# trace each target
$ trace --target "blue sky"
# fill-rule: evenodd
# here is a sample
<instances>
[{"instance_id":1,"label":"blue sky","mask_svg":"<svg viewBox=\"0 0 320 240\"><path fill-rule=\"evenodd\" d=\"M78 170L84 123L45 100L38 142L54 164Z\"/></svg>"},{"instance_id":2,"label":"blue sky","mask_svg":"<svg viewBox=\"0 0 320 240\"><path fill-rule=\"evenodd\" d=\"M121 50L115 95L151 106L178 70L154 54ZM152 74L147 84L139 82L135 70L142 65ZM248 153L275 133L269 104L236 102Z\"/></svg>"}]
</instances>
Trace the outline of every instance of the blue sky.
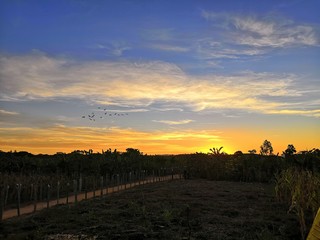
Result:
<instances>
[{"instance_id":1,"label":"blue sky","mask_svg":"<svg viewBox=\"0 0 320 240\"><path fill-rule=\"evenodd\" d=\"M28 150L32 152L53 152L92 148L97 151L111 147L123 150L127 147L135 147L147 153L175 153L205 151L214 146L224 146L227 151L258 149L264 139L269 139L280 153L289 144L294 144L300 151L320 145L319 132L320 103L319 92L320 20L319 16L320 2L315 0L305 1L147 1L22 1L0 1L0 67L0 121L1 145L4 150ZM94 121L89 117L94 112Z\"/></svg>"}]
</instances>

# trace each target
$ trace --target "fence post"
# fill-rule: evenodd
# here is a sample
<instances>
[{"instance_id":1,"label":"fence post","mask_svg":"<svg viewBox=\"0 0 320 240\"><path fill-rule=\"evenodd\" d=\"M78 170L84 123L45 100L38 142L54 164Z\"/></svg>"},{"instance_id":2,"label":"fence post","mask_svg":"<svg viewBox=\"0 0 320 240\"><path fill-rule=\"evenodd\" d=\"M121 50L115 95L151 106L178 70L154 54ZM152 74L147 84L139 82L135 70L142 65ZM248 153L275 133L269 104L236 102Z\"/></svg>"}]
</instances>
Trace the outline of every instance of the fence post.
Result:
<instances>
[{"instance_id":1,"label":"fence post","mask_svg":"<svg viewBox=\"0 0 320 240\"><path fill-rule=\"evenodd\" d=\"M101 176L100 179L100 197L104 196L103 195L103 184L104 180L103 182L103 176Z\"/></svg>"},{"instance_id":2,"label":"fence post","mask_svg":"<svg viewBox=\"0 0 320 240\"><path fill-rule=\"evenodd\" d=\"M4 202L4 208L7 204L9 192L9 188L11 187L8 185L7 185L6 190Z\"/></svg>"},{"instance_id":3,"label":"fence post","mask_svg":"<svg viewBox=\"0 0 320 240\"><path fill-rule=\"evenodd\" d=\"M109 189L108 191L109 182L109 178L108 174L106 174L105 179L106 195L108 195Z\"/></svg>"},{"instance_id":4,"label":"fence post","mask_svg":"<svg viewBox=\"0 0 320 240\"><path fill-rule=\"evenodd\" d=\"M119 181L120 176L121 175L117 174L117 191L119 192L120 189L118 188L120 187L119 184L120 184Z\"/></svg>"},{"instance_id":5,"label":"fence post","mask_svg":"<svg viewBox=\"0 0 320 240\"><path fill-rule=\"evenodd\" d=\"M95 189L96 185L95 187L96 183L95 185L96 181L95 177L93 177L93 184L92 182L93 186L93 198L95 198Z\"/></svg>"},{"instance_id":6,"label":"fence post","mask_svg":"<svg viewBox=\"0 0 320 240\"><path fill-rule=\"evenodd\" d=\"M164 178L165 180L169 180L171 178L169 177L168 176L168 169L165 168L164 175L165 177Z\"/></svg>"},{"instance_id":7,"label":"fence post","mask_svg":"<svg viewBox=\"0 0 320 240\"><path fill-rule=\"evenodd\" d=\"M58 181L57 184L57 204L59 204L60 196L60 181Z\"/></svg>"},{"instance_id":8,"label":"fence post","mask_svg":"<svg viewBox=\"0 0 320 240\"><path fill-rule=\"evenodd\" d=\"M47 208L49 208L50 194L51 187L49 183L47 186Z\"/></svg>"},{"instance_id":9,"label":"fence post","mask_svg":"<svg viewBox=\"0 0 320 240\"><path fill-rule=\"evenodd\" d=\"M33 200L34 204L34 212L36 212L37 206L37 198L38 190L37 192L38 187L36 184L34 187L34 196Z\"/></svg>"},{"instance_id":10,"label":"fence post","mask_svg":"<svg viewBox=\"0 0 320 240\"><path fill-rule=\"evenodd\" d=\"M120 175L120 188L122 191L123 188L124 176L122 172Z\"/></svg>"},{"instance_id":11,"label":"fence post","mask_svg":"<svg viewBox=\"0 0 320 240\"><path fill-rule=\"evenodd\" d=\"M79 191L81 194L82 190L82 175L80 172L79 185Z\"/></svg>"},{"instance_id":12,"label":"fence post","mask_svg":"<svg viewBox=\"0 0 320 240\"><path fill-rule=\"evenodd\" d=\"M78 201L77 196L77 180L73 180L74 190L74 195L75 199L74 197L74 202L77 203L77 199Z\"/></svg>"},{"instance_id":13,"label":"fence post","mask_svg":"<svg viewBox=\"0 0 320 240\"><path fill-rule=\"evenodd\" d=\"M21 184L16 184L17 192L17 213L19 217L20 215L20 201L21 199L20 200L21 195L20 197L21 191Z\"/></svg>"},{"instance_id":14,"label":"fence post","mask_svg":"<svg viewBox=\"0 0 320 240\"><path fill-rule=\"evenodd\" d=\"M145 170L142 170L142 183L144 186L145 182Z\"/></svg>"},{"instance_id":15,"label":"fence post","mask_svg":"<svg viewBox=\"0 0 320 240\"><path fill-rule=\"evenodd\" d=\"M4 209L4 199L5 191L5 187L3 187L2 189L1 187L0 194L0 222L2 221Z\"/></svg>"},{"instance_id":16,"label":"fence post","mask_svg":"<svg viewBox=\"0 0 320 240\"><path fill-rule=\"evenodd\" d=\"M34 184L31 184L30 187L31 188L30 191L30 202L33 198L33 194L34 190L33 192Z\"/></svg>"},{"instance_id":17,"label":"fence post","mask_svg":"<svg viewBox=\"0 0 320 240\"><path fill-rule=\"evenodd\" d=\"M71 183L67 182L67 190L66 203L67 205L69 202L69 190L70 184Z\"/></svg>"},{"instance_id":18,"label":"fence post","mask_svg":"<svg viewBox=\"0 0 320 240\"><path fill-rule=\"evenodd\" d=\"M87 186L88 188L87 183L87 176L84 180L84 184L85 196L85 200L87 200Z\"/></svg>"},{"instance_id":19,"label":"fence post","mask_svg":"<svg viewBox=\"0 0 320 240\"><path fill-rule=\"evenodd\" d=\"M39 195L40 193L39 200L42 201L43 199L43 184L41 180L40 185L40 191Z\"/></svg>"}]
</instances>

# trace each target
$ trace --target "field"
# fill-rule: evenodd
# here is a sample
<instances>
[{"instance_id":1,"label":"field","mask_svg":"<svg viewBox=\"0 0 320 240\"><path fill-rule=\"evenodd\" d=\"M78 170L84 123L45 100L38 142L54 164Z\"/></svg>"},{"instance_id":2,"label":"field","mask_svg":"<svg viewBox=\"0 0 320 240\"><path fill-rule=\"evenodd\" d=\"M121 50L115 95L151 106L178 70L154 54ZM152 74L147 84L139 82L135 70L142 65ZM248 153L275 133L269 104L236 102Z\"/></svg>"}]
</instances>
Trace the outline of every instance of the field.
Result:
<instances>
[{"instance_id":1,"label":"field","mask_svg":"<svg viewBox=\"0 0 320 240\"><path fill-rule=\"evenodd\" d=\"M293 213L287 213L287 206L276 201L274 191L274 185L269 183L251 183L224 181L191 180L177 180L146 185L94 199L80 202L76 205L62 205L41 211L33 215L25 216L4 221L1 225L0 238L9 239L222 239L262 239L300 239L299 222Z\"/></svg>"}]
</instances>

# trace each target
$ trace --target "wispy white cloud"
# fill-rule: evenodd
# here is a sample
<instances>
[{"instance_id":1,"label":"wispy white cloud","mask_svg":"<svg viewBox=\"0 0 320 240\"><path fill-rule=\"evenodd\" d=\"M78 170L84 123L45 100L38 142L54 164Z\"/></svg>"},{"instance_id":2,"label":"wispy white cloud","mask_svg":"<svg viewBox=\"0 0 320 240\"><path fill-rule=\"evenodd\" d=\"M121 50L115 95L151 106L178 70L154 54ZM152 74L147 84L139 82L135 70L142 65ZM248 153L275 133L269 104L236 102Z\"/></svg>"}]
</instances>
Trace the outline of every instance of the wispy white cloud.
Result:
<instances>
[{"instance_id":1,"label":"wispy white cloud","mask_svg":"<svg viewBox=\"0 0 320 240\"><path fill-rule=\"evenodd\" d=\"M106 61L84 62L76 62L65 59L59 59L51 58L43 54L35 54L22 56L1 56L0 81L1 86L0 95L1 100L15 99L20 100L62 98L76 98L99 103L118 103L124 106L131 106L138 109L149 109L154 102L173 102L175 107L180 106L191 108L194 112L209 109L238 109L265 113L270 112L276 113L279 109L283 110L292 103L301 102L300 106L292 110L299 110L319 98L315 96L311 97L307 94L315 88L310 88L306 85L302 87L295 84L300 77L290 74L257 73L248 71L232 75L219 75L195 76L189 75L173 64L162 62L146 62L137 64L129 62L114 62ZM282 103L285 98L286 104Z\"/></svg>"},{"instance_id":2,"label":"wispy white cloud","mask_svg":"<svg viewBox=\"0 0 320 240\"><path fill-rule=\"evenodd\" d=\"M118 57L122 56L124 52L131 49L131 47L124 41L119 41L117 42L116 41L106 44L96 44L93 48L107 52L105 53L111 55Z\"/></svg>"},{"instance_id":3,"label":"wispy white cloud","mask_svg":"<svg viewBox=\"0 0 320 240\"><path fill-rule=\"evenodd\" d=\"M188 52L189 50L188 48L184 47L177 46L173 45L163 44L153 44L151 45L150 46L150 47L156 49L164 51L177 52Z\"/></svg>"},{"instance_id":4,"label":"wispy white cloud","mask_svg":"<svg viewBox=\"0 0 320 240\"><path fill-rule=\"evenodd\" d=\"M16 112L8 111L1 109L0 110L0 115L18 115L21 113Z\"/></svg>"},{"instance_id":5,"label":"wispy white cloud","mask_svg":"<svg viewBox=\"0 0 320 240\"><path fill-rule=\"evenodd\" d=\"M176 121L168 120L153 120L153 122L155 122L171 125L176 125L187 124L193 122L193 120L187 119L185 120L180 120Z\"/></svg>"},{"instance_id":6,"label":"wispy white cloud","mask_svg":"<svg viewBox=\"0 0 320 240\"><path fill-rule=\"evenodd\" d=\"M241 47L233 45L226 46L222 43L218 44L210 39L203 39L197 42L197 52L202 59L208 59L206 60L215 59L239 59L239 58L255 56L262 55L266 53L266 50L249 47Z\"/></svg>"},{"instance_id":7,"label":"wispy white cloud","mask_svg":"<svg viewBox=\"0 0 320 240\"><path fill-rule=\"evenodd\" d=\"M225 29L226 33L232 38L234 43L241 45L265 48L265 47L278 48L300 46L319 46L319 39L316 28L311 25L296 23L287 19L281 18L281 19L270 16L272 15L260 17L250 15L244 16L235 14L219 13L207 11L202 11L202 16L209 21L215 22L215 27L219 23L221 28Z\"/></svg>"},{"instance_id":8,"label":"wispy white cloud","mask_svg":"<svg viewBox=\"0 0 320 240\"><path fill-rule=\"evenodd\" d=\"M305 109L306 110L288 109L282 109L284 110L278 109L274 109L276 110L272 110L268 111L268 113L273 114L279 114L290 115L294 115L309 116L320 117L320 109L315 109L311 110Z\"/></svg>"}]
</instances>

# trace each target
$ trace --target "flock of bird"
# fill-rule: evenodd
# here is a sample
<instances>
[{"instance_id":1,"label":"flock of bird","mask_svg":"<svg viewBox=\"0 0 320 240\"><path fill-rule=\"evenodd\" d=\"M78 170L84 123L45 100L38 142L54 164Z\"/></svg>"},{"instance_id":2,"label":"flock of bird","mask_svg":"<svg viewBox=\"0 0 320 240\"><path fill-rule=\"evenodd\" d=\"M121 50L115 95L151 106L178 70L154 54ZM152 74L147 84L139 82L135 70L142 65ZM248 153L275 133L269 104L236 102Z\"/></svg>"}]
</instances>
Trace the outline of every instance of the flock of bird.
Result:
<instances>
[{"instance_id":1,"label":"flock of bird","mask_svg":"<svg viewBox=\"0 0 320 240\"><path fill-rule=\"evenodd\" d=\"M108 117L115 117L126 116L129 114L127 113L122 113L114 112L111 110L107 110L106 108L102 109L101 107L98 107L99 112L101 112L103 113L99 115L94 112L90 113L92 114L83 115L82 118L85 119L89 119L91 121L96 121L96 119L102 119Z\"/></svg>"}]
</instances>

